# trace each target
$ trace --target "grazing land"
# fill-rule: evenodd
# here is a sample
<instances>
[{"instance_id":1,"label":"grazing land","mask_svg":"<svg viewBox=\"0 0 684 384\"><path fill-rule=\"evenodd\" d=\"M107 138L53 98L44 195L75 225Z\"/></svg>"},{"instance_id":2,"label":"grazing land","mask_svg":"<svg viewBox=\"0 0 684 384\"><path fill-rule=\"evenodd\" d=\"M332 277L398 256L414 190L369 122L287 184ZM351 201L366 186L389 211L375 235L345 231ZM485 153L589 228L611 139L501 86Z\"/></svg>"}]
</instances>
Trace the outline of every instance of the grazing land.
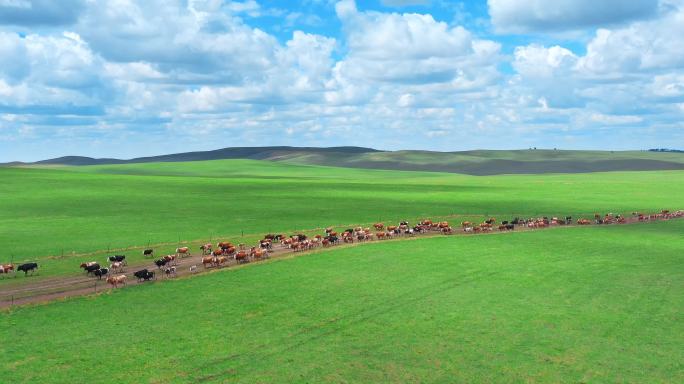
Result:
<instances>
[{"instance_id":1,"label":"grazing land","mask_svg":"<svg viewBox=\"0 0 684 384\"><path fill-rule=\"evenodd\" d=\"M0 314L0 331L6 337L0 348L0 376L12 383L77 382L87 375L89 382L388 382L682 382L684 378L684 323L681 310L684 306L683 220L634 225L577 227L471 237L443 237L367 244L325 251L161 283L39 306L17 308Z\"/></svg>"},{"instance_id":2,"label":"grazing land","mask_svg":"<svg viewBox=\"0 0 684 384\"><path fill-rule=\"evenodd\" d=\"M420 218L456 215L452 220L456 221L473 216L490 215L505 219L518 215L591 215L595 212L630 213L635 210L658 211L664 208L677 209L684 206L684 171L540 175L515 175L483 177L431 172L405 172L294 165L252 160L220 160L204 162L135 164L82 167L36 168L0 168L3 183L0 187L0 242L3 246L2 262L37 261L41 263L41 275L78 273L77 265L85 260L83 255L117 249L127 253L132 260L141 259L140 250L148 245L170 253L178 244L213 240L254 241L270 231L288 233L333 225L338 227L379 221L394 222L404 219L415 221ZM7 284L9 279L0 279L0 284Z\"/></svg>"}]
</instances>

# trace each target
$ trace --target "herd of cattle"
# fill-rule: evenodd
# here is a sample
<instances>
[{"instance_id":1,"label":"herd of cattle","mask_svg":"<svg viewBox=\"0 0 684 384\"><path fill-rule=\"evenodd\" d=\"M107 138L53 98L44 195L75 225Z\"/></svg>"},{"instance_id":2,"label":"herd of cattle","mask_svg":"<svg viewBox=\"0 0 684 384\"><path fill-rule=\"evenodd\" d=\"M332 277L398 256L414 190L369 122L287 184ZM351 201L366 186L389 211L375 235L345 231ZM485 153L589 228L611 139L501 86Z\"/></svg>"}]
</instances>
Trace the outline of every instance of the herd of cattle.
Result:
<instances>
[{"instance_id":1,"label":"herd of cattle","mask_svg":"<svg viewBox=\"0 0 684 384\"><path fill-rule=\"evenodd\" d=\"M282 234L268 234L254 246L248 247L244 244L234 244L226 241L218 242L215 247L210 242L199 247L202 256L201 263L204 268L219 268L228 264L231 260L237 263L244 263L270 258L269 253L273 252L275 244L284 249L298 252L319 247L330 247L338 244L390 239L399 236L413 236L432 232L452 235L455 231L450 222L425 219L411 226L406 220L396 225L386 225L382 223L374 223L373 229L360 227L346 229L342 231L336 231L331 227L325 229L325 233L312 236L301 234L286 236ZM478 223L466 221L460 223L460 229L465 233L492 232L495 228L499 231L511 231L518 227L529 228L540 228L573 224L572 216L561 217L516 218L499 222L493 217ZM80 267L86 274L100 279L105 278L107 283L115 287L126 284L127 277L124 273L127 264L125 255L108 256L106 263L102 265L96 261L80 263ZM192 256L189 247L178 247L174 254L168 254L153 261L156 268L138 270L132 275L140 282L156 279L156 271L167 277L176 277L179 259ZM575 221L576 225L602 224L618 224L628 222L624 215L608 213L604 215L595 214L593 219L581 218ZM643 221L668 219L684 217L684 210L672 212L664 210L659 213L647 214L632 212L633 220ZM16 270L32 275L38 268L38 264L34 262L20 264ZM0 264L0 275L16 272L13 264ZM154 249L144 249L143 257L154 257ZM192 273L197 272L199 266L193 265L188 269Z\"/></svg>"}]
</instances>

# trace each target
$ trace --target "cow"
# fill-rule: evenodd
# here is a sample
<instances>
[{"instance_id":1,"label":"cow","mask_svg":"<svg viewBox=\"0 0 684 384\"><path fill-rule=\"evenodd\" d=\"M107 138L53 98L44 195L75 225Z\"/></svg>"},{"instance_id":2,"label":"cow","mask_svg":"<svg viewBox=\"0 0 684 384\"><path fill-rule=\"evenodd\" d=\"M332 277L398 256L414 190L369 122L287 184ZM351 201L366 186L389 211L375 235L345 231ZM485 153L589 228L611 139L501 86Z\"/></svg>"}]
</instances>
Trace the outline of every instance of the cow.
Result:
<instances>
[{"instance_id":1,"label":"cow","mask_svg":"<svg viewBox=\"0 0 684 384\"><path fill-rule=\"evenodd\" d=\"M110 264L110 269L113 271L120 272L118 273L124 272L124 266L123 262L114 262Z\"/></svg>"},{"instance_id":2,"label":"cow","mask_svg":"<svg viewBox=\"0 0 684 384\"><path fill-rule=\"evenodd\" d=\"M172 267L167 267L164 272L167 277L175 277L176 275L177 270L175 266L170 266Z\"/></svg>"},{"instance_id":3,"label":"cow","mask_svg":"<svg viewBox=\"0 0 684 384\"><path fill-rule=\"evenodd\" d=\"M153 257L153 249L145 249L143 252L143 256L146 257Z\"/></svg>"},{"instance_id":4,"label":"cow","mask_svg":"<svg viewBox=\"0 0 684 384\"><path fill-rule=\"evenodd\" d=\"M87 268L96 265L98 265L98 269L99 268L99 264L95 261L90 261L92 262L87 262L81 263L79 267L85 270L87 270Z\"/></svg>"},{"instance_id":5,"label":"cow","mask_svg":"<svg viewBox=\"0 0 684 384\"><path fill-rule=\"evenodd\" d=\"M100 269L100 267L99 263L93 263L95 264L90 264L85 267L84 270L85 270L87 274L91 274L95 271Z\"/></svg>"},{"instance_id":6,"label":"cow","mask_svg":"<svg viewBox=\"0 0 684 384\"><path fill-rule=\"evenodd\" d=\"M216 249L211 252L211 254L213 257L217 257L223 254L223 251L220 249Z\"/></svg>"},{"instance_id":7,"label":"cow","mask_svg":"<svg viewBox=\"0 0 684 384\"><path fill-rule=\"evenodd\" d=\"M215 264L217 267L221 267L222 266L228 262L228 258L225 256L220 256L216 258L215 259Z\"/></svg>"},{"instance_id":8,"label":"cow","mask_svg":"<svg viewBox=\"0 0 684 384\"><path fill-rule=\"evenodd\" d=\"M29 272L31 272L31 276L38 268L38 263L24 263L17 267L17 271L20 271L24 272L24 276L28 275Z\"/></svg>"},{"instance_id":9,"label":"cow","mask_svg":"<svg viewBox=\"0 0 684 384\"><path fill-rule=\"evenodd\" d=\"M235 254L235 260L239 263L244 263L249 261L248 259L248 255L246 251L240 251Z\"/></svg>"},{"instance_id":10,"label":"cow","mask_svg":"<svg viewBox=\"0 0 684 384\"><path fill-rule=\"evenodd\" d=\"M250 255L253 259L258 260L262 259L266 253L267 252L262 249L258 248L252 248L250 252Z\"/></svg>"},{"instance_id":11,"label":"cow","mask_svg":"<svg viewBox=\"0 0 684 384\"><path fill-rule=\"evenodd\" d=\"M113 286L114 288L118 288L119 285L126 285L126 275L120 275L116 276L111 276L106 279L106 282Z\"/></svg>"},{"instance_id":12,"label":"cow","mask_svg":"<svg viewBox=\"0 0 684 384\"><path fill-rule=\"evenodd\" d=\"M259 244L260 248L266 250L272 250L272 242L271 240L263 239L265 240L261 240ZM315 238L320 239L321 236L320 235L316 235L317 237Z\"/></svg>"},{"instance_id":13,"label":"cow","mask_svg":"<svg viewBox=\"0 0 684 384\"><path fill-rule=\"evenodd\" d=\"M108 275L109 271L109 269L105 268L101 268L97 270L96 270L93 272L94 276L101 280L102 277Z\"/></svg>"},{"instance_id":14,"label":"cow","mask_svg":"<svg viewBox=\"0 0 684 384\"><path fill-rule=\"evenodd\" d=\"M191 256L190 251L191 250L187 247L180 247L176 249L176 256L179 257L187 257Z\"/></svg>"},{"instance_id":15,"label":"cow","mask_svg":"<svg viewBox=\"0 0 684 384\"><path fill-rule=\"evenodd\" d=\"M190 273L194 274L195 273L197 272L197 265L191 265L189 269Z\"/></svg>"},{"instance_id":16,"label":"cow","mask_svg":"<svg viewBox=\"0 0 684 384\"><path fill-rule=\"evenodd\" d=\"M176 255L167 255L162 258L167 261L165 262L172 265L177 265L177 260Z\"/></svg>"},{"instance_id":17,"label":"cow","mask_svg":"<svg viewBox=\"0 0 684 384\"><path fill-rule=\"evenodd\" d=\"M578 219L577 222L578 225L587 225L591 224L590 220L586 219Z\"/></svg>"},{"instance_id":18,"label":"cow","mask_svg":"<svg viewBox=\"0 0 684 384\"><path fill-rule=\"evenodd\" d=\"M134 275L138 280L139 282L144 281L148 281L154 278L155 274L154 271L149 271L148 269L144 269L135 272Z\"/></svg>"},{"instance_id":19,"label":"cow","mask_svg":"<svg viewBox=\"0 0 684 384\"><path fill-rule=\"evenodd\" d=\"M165 266L168 262L165 258L160 258L162 259L155 260L154 262L156 266L160 269Z\"/></svg>"},{"instance_id":20,"label":"cow","mask_svg":"<svg viewBox=\"0 0 684 384\"><path fill-rule=\"evenodd\" d=\"M116 255L112 256L109 256L108 259L109 262L120 262L126 265L127 263L125 260L126 256L124 255Z\"/></svg>"},{"instance_id":21,"label":"cow","mask_svg":"<svg viewBox=\"0 0 684 384\"><path fill-rule=\"evenodd\" d=\"M0 264L0 274L8 274L12 271L14 270L14 265L12 264Z\"/></svg>"},{"instance_id":22,"label":"cow","mask_svg":"<svg viewBox=\"0 0 684 384\"><path fill-rule=\"evenodd\" d=\"M379 230L383 230L384 226L384 223L376 223L373 226L376 230L381 231Z\"/></svg>"},{"instance_id":23,"label":"cow","mask_svg":"<svg viewBox=\"0 0 684 384\"><path fill-rule=\"evenodd\" d=\"M207 265L209 265L209 267L214 266L215 262L215 257L212 256L202 257L202 263L204 268L208 268Z\"/></svg>"},{"instance_id":24,"label":"cow","mask_svg":"<svg viewBox=\"0 0 684 384\"><path fill-rule=\"evenodd\" d=\"M451 227L447 226L448 227L442 227L441 229L441 233L447 235L449 235L453 233L453 231Z\"/></svg>"},{"instance_id":25,"label":"cow","mask_svg":"<svg viewBox=\"0 0 684 384\"><path fill-rule=\"evenodd\" d=\"M208 243L200 246L200 250L202 251L202 255L206 255L212 252L212 244Z\"/></svg>"}]
</instances>

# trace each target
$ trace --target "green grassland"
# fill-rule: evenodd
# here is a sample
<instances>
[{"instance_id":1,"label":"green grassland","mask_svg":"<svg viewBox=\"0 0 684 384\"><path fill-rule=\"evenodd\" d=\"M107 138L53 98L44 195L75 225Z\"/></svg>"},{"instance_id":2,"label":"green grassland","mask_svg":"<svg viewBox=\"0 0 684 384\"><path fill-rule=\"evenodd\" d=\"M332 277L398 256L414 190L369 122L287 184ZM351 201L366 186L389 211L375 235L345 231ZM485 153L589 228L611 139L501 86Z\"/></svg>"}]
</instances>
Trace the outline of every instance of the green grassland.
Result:
<instances>
[{"instance_id":1,"label":"green grassland","mask_svg":"<svg viewBox=\"0 0 684 384\"><path fill-rule=\"evenodd\" d=\"M369 244L312 253L175 281L121 289L116 292L45 305L19 308L0 314L0 378L9 383L89 382L94 383L294 382L520 382L553 383L567 382L676 383L684 382L684 264L682 260L684 220L635 225L561 228L530 232L463 237L441 237ZM536 193L540 206L569 209L575 198L582 209L594 204L610 204L609 198L593 200L560 196L555 206ZM501 207L525 209L527 205L511 205L525 194L503 195ZM646 197L631 202L616 191L613 207L646 203ZM627 176L605 175L590 182L618 182ZM659 175L639 175L642 182L657 180ZM565 184L553 179L539 185ZM513 183L510 191L525 183Z\"/></svg>"},{"instance_id":2,"label":"green grassland","mask_svg":"<svg viewBox=\"0 0 684 384\"><path fill-rule=\"evenodd\" d=\"M294 165L265 161L241 160L221 160L204 162L135 164L80 167L20 168L0 168L0 243L2 247L0 262L38 260L43 266L41 275L77 272L77 264L84 260L80 253L140 247L128 257L140 258L139 248L151 245L166 244L162 251L170 251L179 243L222 239L251 241L268 232L291 232L334 225L338 227L382 221L391 222L457 214L454 222L473 215L490 215L508 218L514 215L588 215L594 212L630 212L634 210L656 211L665 208L677 209L684 207L684 171L674 171L543 175L506 175L482 177L444 173L389 171Z\"/></svg>"}]
</instances>

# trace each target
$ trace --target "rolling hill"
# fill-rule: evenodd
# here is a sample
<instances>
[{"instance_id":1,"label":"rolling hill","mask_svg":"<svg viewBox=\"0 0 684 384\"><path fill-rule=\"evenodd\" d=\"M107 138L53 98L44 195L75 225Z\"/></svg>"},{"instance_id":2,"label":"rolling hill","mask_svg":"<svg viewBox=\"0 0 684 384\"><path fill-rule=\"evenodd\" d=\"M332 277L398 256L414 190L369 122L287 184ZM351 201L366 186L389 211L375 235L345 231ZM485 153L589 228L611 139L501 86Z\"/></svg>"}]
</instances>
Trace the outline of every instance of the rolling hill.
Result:
<instances>
[{"instance_id":1,"label":"rolling hill","mask_svg":"<svg viewBox=\"0 0 684 384\"><path fill-rule=\"evenodd\" d=\"M476 175L560 173L577 173L619 171L684 170L684 153L672 152L637 151L594 151L558 150L480 150L453 152L420 151L416 150L392 151L382 151L369 148L355 147L335 147L325 148L280 146L278 147L234 147L208 151L190 152L148 157L143 157L125 160L108 158L97 159L88 157L70 156L40 161L33 163L10 163L5 165L70 165L74 166L164 162L179 162L234 159L266 160L301 165L319 165L371 169L442 172Z\"/></svg>"}]
</instances>

